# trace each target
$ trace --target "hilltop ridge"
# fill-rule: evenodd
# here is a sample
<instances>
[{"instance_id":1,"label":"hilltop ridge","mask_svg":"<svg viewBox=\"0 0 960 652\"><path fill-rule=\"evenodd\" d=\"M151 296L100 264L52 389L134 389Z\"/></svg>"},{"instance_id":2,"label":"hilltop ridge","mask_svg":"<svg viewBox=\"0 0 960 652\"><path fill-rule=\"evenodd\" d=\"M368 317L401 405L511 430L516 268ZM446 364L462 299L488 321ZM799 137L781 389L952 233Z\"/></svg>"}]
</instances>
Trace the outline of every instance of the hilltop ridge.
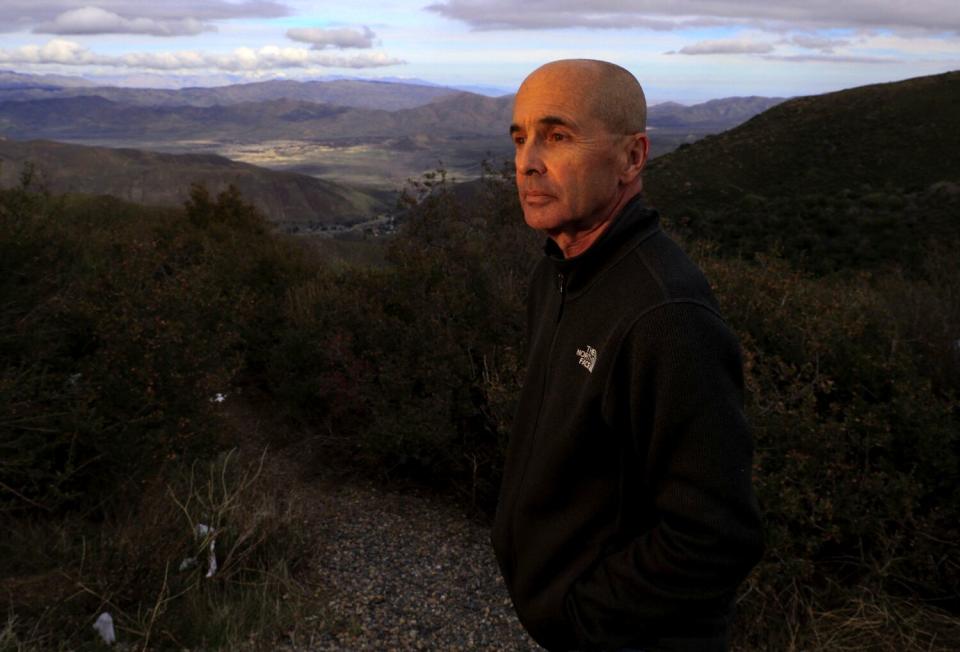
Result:
<instances>
[{"instance_id":1,"label":"hilltop ridge","mask_svg":"<svg viewBox=\"0 0 960 652\"><path fill-rule=\"evenodd\" d=\"M761 113L725 133L715 135L652 162L647 170L662 186L677 187L673 181L683 178L702 180L686 187L688 194L706 189L712 193L754 192L759 194L792 193L803 188L816 192L836 191L863 183L879 186L893 184L903 187L925 186L938 180L960 177L960 158L956 154L960 138L960 71L897 82L865 86L821 95L794 98Z\"/></svg>"},{"instance_id":2,"label":"hilltop ridge","mask_svg":"<svg viewBox=\"0 0 960 652\"><path fill-rule=\"evenodd\" d=\"M280 99L286 99L335 104L348 107L393 110L416 107L462 91L442 86L369 80L298 81L288 80L272 80L210 87L152 88L105 86L82 80L59 76L41 77L0 71L0 100L5 101L96 96L119 103L137 106L186 106L205 107Z\"/></svg>"},{"instance_id":3,"label":"hilltop ridge","mask_svg":"<svg viewBox=\"0 0 960 652\"><path fill-rule=\"evenodd\" d=\"M730 131L705 138L650 162L646 175L646 193L678 230L692 237L713 240L726 252L748 255L782 246L785 254L820 273L840 268L881 265L915 266L921 263L927 239L950 243L960 237L960 206L956 183L960 181L960 111L960 75L960 71L788 100L758 115Z\"/></svg>"}]
</instances>

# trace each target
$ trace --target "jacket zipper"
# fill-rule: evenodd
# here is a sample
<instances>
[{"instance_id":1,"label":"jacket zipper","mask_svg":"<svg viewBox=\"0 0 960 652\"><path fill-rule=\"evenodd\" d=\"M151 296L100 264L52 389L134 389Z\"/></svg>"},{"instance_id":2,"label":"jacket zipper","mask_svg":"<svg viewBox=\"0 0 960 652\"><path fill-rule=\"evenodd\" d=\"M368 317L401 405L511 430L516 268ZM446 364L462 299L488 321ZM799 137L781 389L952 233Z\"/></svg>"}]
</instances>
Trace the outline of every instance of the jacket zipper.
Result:
<instances>
[{"instance_id":1,"label":"jacket zipper","mask_svg":"<svg viewBox=\"0 0 960 652\"><path fill-rule=\"evenodd\" d=\"M560 296L560 303L556 321L558 324L560 321L563 313L565 292L566 288L565 283L566 280L564 275L561 271L558 275L558 288ZM553 342L552 340L551 347L551 352L552 354ZM556 337L556 329L553 336Z\"/></svg>"},{"instance_id":2,"label":"jacket zipper","mask_svg":"<svg viewBox=\"0 0 960 652\"><path fill-rule=\"evenodd\" d=\"M524 456L523 468L519 480L511 497L509 514L516 518L516 503L521 495L530 461L533 454L536 439L539 429L541 415L548 381L553 360L553 354L558 336L560 323L564 309L566 286L566 277L561 271L557 276L560 300L553 332L547 358L547 364L544 370L538 407L537 414L529 444ZM513 558L511 562L511 567L516 563L517 556L516 539L513 533L514 525L511 518L510 526L510 538L513 544ZM511 574L515 571L511 568Z\"/></svg>"}]
</instances>

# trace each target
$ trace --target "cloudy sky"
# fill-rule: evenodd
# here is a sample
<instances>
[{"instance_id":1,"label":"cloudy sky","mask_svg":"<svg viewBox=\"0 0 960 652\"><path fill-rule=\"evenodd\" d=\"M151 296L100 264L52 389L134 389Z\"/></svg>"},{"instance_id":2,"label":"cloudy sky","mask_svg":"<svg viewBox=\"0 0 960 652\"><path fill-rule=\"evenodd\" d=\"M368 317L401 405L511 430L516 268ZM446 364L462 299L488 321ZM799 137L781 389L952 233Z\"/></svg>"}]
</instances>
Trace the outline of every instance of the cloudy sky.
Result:
<instances>
[{"instance_id":1,"label":"cloudy sky","mask_svg":"<svg viewBox=\"0 0 960 652\"><path fill-rule=\"evenodd\" d=\"M0 0L0 68L19 72L67 74L136 81L183 80L194 83L229 79L316 78L332 75L421 79L441 84L490 86L510 91L537 65L556 58L585 57L612 60L635 72L651 100L692 102L733 95L800 95L960 69L960 3L956 0L531 0L384 0L380 2L301 0Z\"/></svg>"}]
</instances>

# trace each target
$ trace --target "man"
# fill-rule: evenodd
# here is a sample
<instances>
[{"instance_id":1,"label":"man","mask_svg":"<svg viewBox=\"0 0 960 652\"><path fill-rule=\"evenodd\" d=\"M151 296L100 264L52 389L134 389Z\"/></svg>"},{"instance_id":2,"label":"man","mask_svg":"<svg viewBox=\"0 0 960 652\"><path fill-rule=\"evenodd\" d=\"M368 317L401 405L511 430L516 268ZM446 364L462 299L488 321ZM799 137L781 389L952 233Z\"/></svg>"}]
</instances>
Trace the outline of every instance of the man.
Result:
<instances>
[{"instance_id":1,"label":"man","mask_svg":"<svg viewBox=\"0 0 960 652\"><path fill-rule=\"evenodd\" d=\"M510 443L492 537L499 564L522 624L540 644L552 650L725 650L735 589L759 558L761 547L759 515L751 483L752 443L742 410L742 369L738 342L721 318L704 276L659 227L657 214L641 202L642 172L648 154L643 89L629 72L608 62L564 59L536 69L517 92L510 131L515 144L516 178L526 224L547 234L546 255L532 276L528 307L528 370Z\"/></svg>"}]
</instances>

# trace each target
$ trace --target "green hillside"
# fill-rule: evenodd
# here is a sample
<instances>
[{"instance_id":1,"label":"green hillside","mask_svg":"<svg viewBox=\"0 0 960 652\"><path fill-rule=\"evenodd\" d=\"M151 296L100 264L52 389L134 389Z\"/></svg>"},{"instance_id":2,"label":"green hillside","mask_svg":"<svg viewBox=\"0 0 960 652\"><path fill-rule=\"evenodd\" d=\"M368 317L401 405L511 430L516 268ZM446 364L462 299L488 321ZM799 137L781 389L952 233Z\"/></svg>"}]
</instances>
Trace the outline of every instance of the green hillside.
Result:
<instances>
[{"instance_id":1,"label":"green hillside","mask_svg":"<svg viewBox=\"0 0 960 652\"><path fill-rule=\"evenodd\" d=\"M178 206L188 199L191 183L203 183L216 195L232 184L272 222L280 229L297 232L308 232L361 222L391 206L390 197L301 174L271 170L209 154L168 154L134 149L93 147L48 141L13 141L0 138L0 189L16 186L25 164L30 164L47 190L56 193L76 193L111 196L142 204L160 206Z\"/></svg>"},{"instance_id":2,"label":"green hillside","mask_svg":"<svg viewBox=\"0 0 960 652\"><path fill-rule=\"evenodd\" d=\"M691 237L714 240L725 253L750 254L780 246L785 255L818 272L890 264L911 267L921 262L927 239L952 241L960 236L960 156L955 155L960 143L960 71L790 100L725 133L709 137L651 162L646 176L647 193L676 229Z\"/></svg>"}]
</instances>

